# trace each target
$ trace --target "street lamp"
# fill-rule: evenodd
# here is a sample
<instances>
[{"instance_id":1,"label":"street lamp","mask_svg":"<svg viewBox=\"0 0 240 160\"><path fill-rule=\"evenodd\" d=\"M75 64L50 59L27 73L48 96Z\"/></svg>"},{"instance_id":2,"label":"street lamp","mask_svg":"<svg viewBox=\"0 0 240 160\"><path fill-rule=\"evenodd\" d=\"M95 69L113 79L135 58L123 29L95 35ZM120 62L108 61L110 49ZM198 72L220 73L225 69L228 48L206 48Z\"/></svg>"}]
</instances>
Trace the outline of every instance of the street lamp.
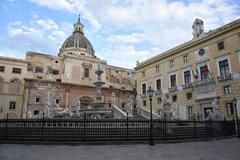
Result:
<instances>
[{"instance_id":1,"label":"street lamp","mask_svg":"<svg viewBox=\"0 0 240 160\"><path fill-rule=\"evenodd\" d=\"M234 107L235 113L236 126L237 136L239 138L240 138L239 131L239 125L238 121L237 108L237 99L234 97L232 101Z\"/></svg>"},{"instance_id":2,"label":"street lamp","mask_svg":"<svg viewBox=\"0 0 240 160\"><path fill-rule=\"evenodd\" d=\"M149 89L148 88L147 92L150 102L150 138L149 136L150 140L150 145L154 145L154 138L153 135L154 137L153 132L153 124L152 109L152 99L154 91L155 90L150 89L152 88L150 86Z\"/></svg>"}]
</instances>

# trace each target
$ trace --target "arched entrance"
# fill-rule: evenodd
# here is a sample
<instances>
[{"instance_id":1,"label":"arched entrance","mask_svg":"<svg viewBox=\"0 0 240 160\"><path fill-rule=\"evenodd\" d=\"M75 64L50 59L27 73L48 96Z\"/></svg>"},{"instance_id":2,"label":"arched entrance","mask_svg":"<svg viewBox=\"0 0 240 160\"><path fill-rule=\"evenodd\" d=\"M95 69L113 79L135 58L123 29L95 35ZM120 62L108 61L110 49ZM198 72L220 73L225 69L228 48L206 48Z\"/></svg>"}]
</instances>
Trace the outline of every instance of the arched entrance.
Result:
<instances>
[{"instance_id":1,"label":"arched entrance","mask_svg":"<svg viewBox=\"0 0 240 160\"><path fill-rule=\"evenodd\" d=\"M81 97L80 98L81 107L85 108L93 103L94 101L91 97L85 96Z\"/></svg>"}]
</instances>

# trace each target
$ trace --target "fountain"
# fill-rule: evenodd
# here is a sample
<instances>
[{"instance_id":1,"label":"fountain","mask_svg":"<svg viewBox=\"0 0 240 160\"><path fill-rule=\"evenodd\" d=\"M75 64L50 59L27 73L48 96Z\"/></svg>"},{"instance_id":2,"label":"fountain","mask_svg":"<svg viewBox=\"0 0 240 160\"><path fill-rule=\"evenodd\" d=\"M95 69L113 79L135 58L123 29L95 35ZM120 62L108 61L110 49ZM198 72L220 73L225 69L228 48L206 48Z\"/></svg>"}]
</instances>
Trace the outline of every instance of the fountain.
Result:
<instances>
[{"instance_id":1,"label":"fountain","mask_svg":"<svg viewBox=\"0 0 240 160\"><path fill-rule=\"evenodd\" d=\"M97 109L104 108L104 103L102 101L101 86L105 84L106 83L101 80L101 74L104 72L100 69L100 65L98 63L98 67L95 73L97 74L97 81L93 83L96 87L96 98L95 103L94 101L91 107L94 109Z\"/></svg>"}]
</instances>

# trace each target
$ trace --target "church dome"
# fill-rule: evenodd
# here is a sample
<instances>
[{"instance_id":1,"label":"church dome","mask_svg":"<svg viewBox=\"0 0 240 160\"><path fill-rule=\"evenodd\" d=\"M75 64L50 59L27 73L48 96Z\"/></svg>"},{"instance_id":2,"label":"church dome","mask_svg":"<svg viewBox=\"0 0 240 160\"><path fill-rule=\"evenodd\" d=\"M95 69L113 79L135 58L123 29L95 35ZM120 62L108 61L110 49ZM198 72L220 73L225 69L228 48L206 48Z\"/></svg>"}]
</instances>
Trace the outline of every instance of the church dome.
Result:
<instances>
[{"instance_id":1,"label":"church dome","mask_svg":"<svg viewBox=\"0 0 240 160\"><path fill-rule=\"evenodd\" d=\"M80 23L80 18L78 18L78 22L75 24L74 25L74 30L72 34L65 40L60 49L60 53L64 51L72 50L78 50L78 49L82 51L82 50L86 50L86 51L90 52L90 54L94 55L94 50L91 43L90 42L84 35L83 31L84 25Z\"/></svg>"}]
</instances>

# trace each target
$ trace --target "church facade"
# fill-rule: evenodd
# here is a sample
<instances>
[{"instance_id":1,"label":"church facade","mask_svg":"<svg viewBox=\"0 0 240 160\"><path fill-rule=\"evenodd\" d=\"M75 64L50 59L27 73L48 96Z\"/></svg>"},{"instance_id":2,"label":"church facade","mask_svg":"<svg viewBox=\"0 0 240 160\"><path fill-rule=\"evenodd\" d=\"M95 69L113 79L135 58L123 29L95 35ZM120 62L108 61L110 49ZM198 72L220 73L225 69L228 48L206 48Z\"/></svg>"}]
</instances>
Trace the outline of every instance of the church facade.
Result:
<instances>
[{"instance_id":1,"label":"church facade","mask_svg":"<svg viewBox=\"0 0 240 160\"><path fill-rule=\"evenodd\" d=\"M136 89L135 70L108 65L106 61L102 60L97 57L91 44L85 36L83 30L84 26L79 19L74 25L74 31L63 43L59 51L58 55L55 56L36 52L27 52L25 60L2 57L1 58L0 68L6 68L0 71L0 95L1 99L0 106L0 118L4 118L8 113L13 118L19 118L26 116L30 113L34 116L45 112L46 105L50 105L53 107L59 107L72 109L76 108L77 104L81 102L81 108L86 109L93 103L96 98L96 88L93 83L97 81L97 75L95 74L98 64L103 72L101 79L106 83L102 87L102 102L109 108L115 105L125 112L129 112L130 108L127 104L126 100L130 97L134 99L136 95ZM12 90L8 86L12 86L13 83L20 86L19 93ZM14 67L21 71L18 73L13 73ZM9 96L14 98L7 99ZM17 83L14 83L14 77Z\"/></svg>"},{"instance_id":2,"label":"church facade","mask_svg":"<svg viewBox=\"0 0 240 160\"><path fill-rule=\"evenodd\" d=\"M193 30L193 39L147 60L137 64L135 68L136 72L137 86L137 93L142 97L143 105L148 109L150 105L149 99L147 96L147 91L150 86L155 91L152 103L153 103L153 112L160 115L168 110L173 114L175 119L191 119L195 116L196 118L204 120L209 119L212 114L210 113L217 113L218 118L233 118L236 111L233 102L233 98L237 99L238 116L240 116L240 18L232 22L214 30L208 32L204 32L203 20L196 19L192 26ZM166 108L165 104L169 104L170 108Z\"/></svg>"}]
</instances>

